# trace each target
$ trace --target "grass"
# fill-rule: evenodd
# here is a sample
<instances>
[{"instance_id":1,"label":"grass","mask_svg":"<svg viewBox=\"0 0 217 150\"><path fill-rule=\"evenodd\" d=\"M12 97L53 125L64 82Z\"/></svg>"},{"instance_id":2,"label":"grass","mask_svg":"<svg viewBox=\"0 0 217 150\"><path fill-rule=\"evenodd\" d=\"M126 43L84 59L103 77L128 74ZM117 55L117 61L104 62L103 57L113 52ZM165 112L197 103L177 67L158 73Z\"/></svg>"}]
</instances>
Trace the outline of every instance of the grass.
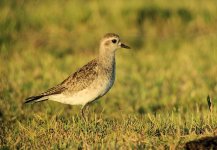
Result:
<instances>
[{"instance_id":1,"label":"grass","mask_svg":"<svg viewBox=\"0 0 217 150\"><path fill-rule=\"evenodd\" d=\"M48 0L42 2L38 1L10 1L2 0L0 4L0 139L0 149L86 149L169 149L182 149L186 142L203 137L216 135L217 123L216 115L217 71L217 30L216 15L217 11L215 1L200 1L196 0L188 1L150 1L116 1L111 4L107 1L65 1L61 2ZM120 49L117 53L117 77L113 88L108 94L92 105L88 111L89 119L88 123L83 122L80 115L80 106L70 106L53 102L46 102L33 105L23 105L23 101L27 97L41 92L57 84L70 74L96 56L98 52L98 41L106 32L114 32L120 34L122 40L133 48L129 51ZM209 94L213 104L212 114L210 113L206 99Z\"/></svg>"}]
</instances>

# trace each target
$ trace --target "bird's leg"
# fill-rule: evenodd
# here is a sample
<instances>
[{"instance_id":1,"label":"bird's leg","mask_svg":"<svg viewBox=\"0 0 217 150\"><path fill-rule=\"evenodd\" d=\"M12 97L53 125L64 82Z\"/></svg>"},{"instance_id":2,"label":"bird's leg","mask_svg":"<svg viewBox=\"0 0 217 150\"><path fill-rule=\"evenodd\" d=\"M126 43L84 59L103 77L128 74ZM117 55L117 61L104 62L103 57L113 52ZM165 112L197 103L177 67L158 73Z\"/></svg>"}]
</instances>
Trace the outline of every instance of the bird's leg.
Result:
<instances>
[{"instance_id":1,"label":"bird's leg","mask_svg":"<svg viewBox=\"0 0 217 150\"><path fill-rule=\"evenodd\" d=\"M82 117L86 123L86 121L85 114L84 114L87 107L88 107L88 103L84 105L81 109L81 113Z\"/></svg>"}]
</instances>

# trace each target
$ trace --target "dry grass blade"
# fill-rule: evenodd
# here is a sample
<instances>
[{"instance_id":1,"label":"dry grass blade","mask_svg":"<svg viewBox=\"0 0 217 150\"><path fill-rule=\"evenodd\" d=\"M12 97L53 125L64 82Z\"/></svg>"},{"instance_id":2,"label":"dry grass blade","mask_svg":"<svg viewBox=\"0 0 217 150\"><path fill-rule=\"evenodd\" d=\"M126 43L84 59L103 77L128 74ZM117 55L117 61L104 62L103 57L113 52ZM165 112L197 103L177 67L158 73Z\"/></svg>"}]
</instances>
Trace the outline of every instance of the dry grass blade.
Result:
<instances>
[{"instance_id":1,"label":"dry grass blade","mask_svg":"<svg viewBox=\"0 0 217 150\"><path fill-rule=\"evenodd\" d=\"M213 110L212 101L209 95L208 94L207 99L208 107L211 113Z\"/></svg>"}]
</instances>

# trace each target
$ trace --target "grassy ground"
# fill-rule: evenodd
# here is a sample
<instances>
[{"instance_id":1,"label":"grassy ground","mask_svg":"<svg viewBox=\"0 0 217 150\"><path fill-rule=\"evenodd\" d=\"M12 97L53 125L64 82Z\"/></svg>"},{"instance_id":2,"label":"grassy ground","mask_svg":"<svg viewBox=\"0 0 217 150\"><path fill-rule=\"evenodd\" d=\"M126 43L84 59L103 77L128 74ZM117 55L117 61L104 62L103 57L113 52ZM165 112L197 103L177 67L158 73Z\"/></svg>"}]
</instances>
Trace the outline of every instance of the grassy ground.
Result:
<instances>
[{"instance_id":1,"label":"grassy ground","mask_svg":"<svg viewBox=\"0 0 217 150\"><path fill-rule=\"evenodd\" d=\"M217 17L216 1L189 0L179 1L152 1L132 0L126 1L122 0L113 2L107 1L59 1L55 0L37 1L27 1L23 0L11 1L1 0L0 5L0 148L5 149L57 149L90 148L128 149L132 148L161 149L168 149L183 148L185 142L195 139L216 134L217 124L216 108L217 94ZM132 50L118 50L117 55L117 78L113 88L109 93L91 106L88 112L89 120L87 124L80 118L80 106L70 106L53 102L45 102L32 105L23 105L23 101L27 97L41 92L57 84L78 68L97 56L98 41L107 32L119 33L123 41L132 47ZM214 106L213 112L209 113L206 98L209 94L212 98Z\"/></svg>"}]
</instances>

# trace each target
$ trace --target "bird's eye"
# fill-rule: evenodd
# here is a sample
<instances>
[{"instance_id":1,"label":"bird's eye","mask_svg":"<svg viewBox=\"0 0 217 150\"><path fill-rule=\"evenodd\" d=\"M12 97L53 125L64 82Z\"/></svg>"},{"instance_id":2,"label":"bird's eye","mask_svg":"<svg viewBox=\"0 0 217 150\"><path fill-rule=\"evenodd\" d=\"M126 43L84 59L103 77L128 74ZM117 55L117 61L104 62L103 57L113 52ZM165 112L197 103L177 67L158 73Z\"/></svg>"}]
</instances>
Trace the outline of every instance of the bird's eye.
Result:
<instances>
[{"instance_id":1,"label":"bird's eye","mask_svg":"<svg viewBox=\"0 0 217 150\"><path fill-rule=\"evenodd\" d=\"M113 39L112 42L113 43L115 44L117 41L116 39Z\"/></svg>"}]
</instances>

